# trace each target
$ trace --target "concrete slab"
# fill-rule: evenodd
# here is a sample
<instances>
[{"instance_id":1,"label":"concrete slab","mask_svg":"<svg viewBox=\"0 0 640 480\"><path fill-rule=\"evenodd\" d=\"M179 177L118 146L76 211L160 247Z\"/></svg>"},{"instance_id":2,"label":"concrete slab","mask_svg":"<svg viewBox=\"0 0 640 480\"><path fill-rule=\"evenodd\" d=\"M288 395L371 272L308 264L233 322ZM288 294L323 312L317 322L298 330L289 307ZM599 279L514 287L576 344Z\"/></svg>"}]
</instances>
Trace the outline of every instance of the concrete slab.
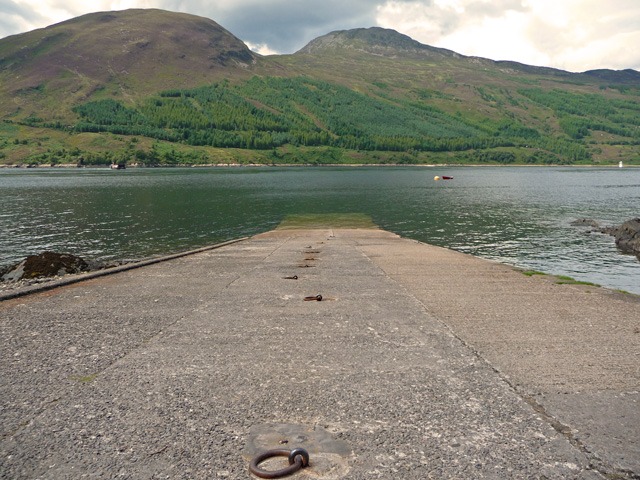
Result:
<instances>
[{"instance_id":1,"label":"concrete slab","mask_svg":"<svg viewBox=\"0 0 640 480\"><path fill-rule=\"evenodd\" d=\"M590 455L592 462L610 475L629 475L635 479L640 473L640 297L590 286L561 284L552 276L527 276L510 267L437 247L395 238L396 247L368 240L361 242L361 251L366 254L391 277L419 299L429 313L446 323L461 340L496 369L505 380L575 444Z\"/></svg>"},{"instance_id":2,"label":"concrete slab","mask_svg":"<svg viewBox=\"0 0 640 480\"><path fill-rule=\"evenodd\" d=\"M623 441L609 442L605 421L593 426L589 437L565 419L587 426L603 397L590 399L577 388L566 389L580 401L582 416L572 415L568 396L560 397L547 385L584 385L597 376L572 380L574 369L560 361L544 363L555 370L539 379L522 365L547 345L527 327L521 332L507 319L532 308L518 302L521 294L534 304L557 305L562 319L574 317L560 300L570 298L589 312L592 324L597 325L598 302L610 302L619 330L632 327L638 302L595 290L582 299L582 288L555 285L542 278L531 279L511 269L408 240L380 230L319 229L276 231L225 247L0 303L0 478L250 478L248 462L260 449L308 447L312 465L291 478L361 479L488 478L604 478L604 474L634 478L633 452ZM637 434L632 387L638 390L634 336L627 333L627 345L605 328L593 327L606 333L606 365L615 366L622 347L630 359L600 391L593 384L589 394L617 391L630 426L624 435ZM519 345L502 349L494 337L504 330L504 343L521 336ZM550 358L573 344L558 340L560 348L546 349ZM548 331L559 337L563 331L550 318ZM322 294L322 302L304 302L304 296ZM453 301L461 291L469 292L464 301ZM495 301L511 301L503 310ZM577 357L587 362L590 352ZM460 269L451 271L452 260Z\"/></svg>"}]
</instances>

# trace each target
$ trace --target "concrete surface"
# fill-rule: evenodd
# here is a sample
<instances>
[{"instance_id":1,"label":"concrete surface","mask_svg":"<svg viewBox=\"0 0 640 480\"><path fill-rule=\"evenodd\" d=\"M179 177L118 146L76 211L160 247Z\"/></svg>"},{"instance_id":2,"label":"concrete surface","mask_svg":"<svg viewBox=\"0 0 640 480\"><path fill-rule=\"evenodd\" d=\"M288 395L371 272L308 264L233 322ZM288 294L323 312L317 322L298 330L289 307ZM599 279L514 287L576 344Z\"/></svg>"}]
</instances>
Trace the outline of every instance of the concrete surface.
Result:
<instances>
[{"instance_id":1,"label":"concrete surface","mask_svg":"<svg viewBox=\"0 0 640 480\"><path fill-rule=\"evenodd\" d=\"M640 334L638 298L598 289L555 284L550 277L527 277L511 268L405 239L380 230L278 230L217 249L0 302L0 478L120 478L249 478L248 461L262 449L304 447L311 453L311 466L290 478L357 479L492 478L640 478L639 446ZM268 461L265 468L282 468L282 463ZM302 300L318 293L322 302Z\"/></svg>"}]
</instances>

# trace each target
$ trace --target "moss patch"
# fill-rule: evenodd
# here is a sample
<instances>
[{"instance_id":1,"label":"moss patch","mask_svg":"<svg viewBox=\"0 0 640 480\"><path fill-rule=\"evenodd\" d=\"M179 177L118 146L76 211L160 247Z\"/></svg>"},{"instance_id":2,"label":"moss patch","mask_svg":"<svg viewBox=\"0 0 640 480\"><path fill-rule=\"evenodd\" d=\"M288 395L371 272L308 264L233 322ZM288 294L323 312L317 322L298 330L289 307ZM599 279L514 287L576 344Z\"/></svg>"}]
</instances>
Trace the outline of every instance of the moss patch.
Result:
<instances>
[{"instance_id":1,"label":"moss patch","mask_svg":"<svg viewBox=\"0 0 640 480\"><path fill-rule=\"evenodd\" d=\"M280 229L299 229L322 228L360 228L371 229L378 228L369 215L357 213L337 213L335 214L304 214L290 215L286 216L277 228Z\"/></svg>"},{"instance_id":2,"label":"moss patch","mask_svg":"<svg viewBox=\"0 0 640 480\"><path fill-rule=\"evenodd\" d=\"M530 270L526 271L521 272L525 275L530 277L536 275L547 275L546 273L538 271L533 270Z\"/></svg>"},{"instance_id":3,"label":"moss patch","mask_svg":"<svg viewBox=\"0 0 640 480\"><path fill-rule=\"evenodd\" d=\"M98 375L98 373L84 376L74 376L70 377L72 381L73 380L82 383L90 383L96 379Z\"/></svg>"},{"instance_id":4,"label":"moss patch","mask_svg":"<svg viewBox=\"0 0 640 480\"><path fill-rule=\"evenodd\" d=\"M582 285L589 286L600 287L601 285L595 283L583 281L580 281L568 276L556 276L556 284Z\"/></svg>"}]
</instances>

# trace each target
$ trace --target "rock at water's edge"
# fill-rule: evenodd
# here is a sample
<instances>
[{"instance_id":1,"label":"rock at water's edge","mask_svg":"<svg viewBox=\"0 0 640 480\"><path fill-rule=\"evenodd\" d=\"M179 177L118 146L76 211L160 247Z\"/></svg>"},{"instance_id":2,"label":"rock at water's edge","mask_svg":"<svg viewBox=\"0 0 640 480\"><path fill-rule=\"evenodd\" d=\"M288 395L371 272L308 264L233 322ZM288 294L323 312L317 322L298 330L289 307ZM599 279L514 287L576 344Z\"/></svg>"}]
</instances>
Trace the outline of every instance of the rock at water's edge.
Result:
<instances>
[{"instance_id":1,"label":"rock at water's edge","mask_svg":"<svg viewBox=\"0 0 640 480\"><path fill-rule=\"evenodd\" d=\"M626 221L620 227L608 227L601 229L602 233L613 235L617 246L622 252L636 255L640 260L640 217Z\"/></svg>"},{"instance_id":2,"label":"rock at water's edge","mask_svg":"<svg viewBox=\"0 0 640 480\"><path fill-rule=\"evenodd\" d=\"M83 258L69 254L63 254L52 252L44 252L37 255L32 255L15 265L6 269L0 278L1 281L10 282L46 277L52 277L67 274L80 273L90 270L90 266Z\"/></svg>"}]
</instances>

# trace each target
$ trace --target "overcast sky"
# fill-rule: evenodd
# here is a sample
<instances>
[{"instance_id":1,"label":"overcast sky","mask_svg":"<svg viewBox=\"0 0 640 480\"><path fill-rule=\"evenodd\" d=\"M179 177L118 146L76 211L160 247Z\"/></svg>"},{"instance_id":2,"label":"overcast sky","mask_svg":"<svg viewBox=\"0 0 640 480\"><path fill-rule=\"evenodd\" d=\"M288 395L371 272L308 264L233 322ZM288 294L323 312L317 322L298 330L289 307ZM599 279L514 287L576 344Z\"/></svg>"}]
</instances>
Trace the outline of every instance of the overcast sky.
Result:
<instances>
[{"instance_id":1,"label":"overcast sky","mask_svg":"<svg viewBox=\"0 0 640 480\"><path fill-rule=\"evenodd\" d=\"M124 0L116 1L96 0L0 0L0 38L42 27L90 12L136 8L158 8L195 14L213 19L260 53L293 53L315 38L334 30L376 26L395 29L425 44L451 49L462 54L480 56L497 60L513 60L532 65L549 66L576 72L599 68L640 70L640 0L209 0Z\"/></svg>"}]
</instances>

